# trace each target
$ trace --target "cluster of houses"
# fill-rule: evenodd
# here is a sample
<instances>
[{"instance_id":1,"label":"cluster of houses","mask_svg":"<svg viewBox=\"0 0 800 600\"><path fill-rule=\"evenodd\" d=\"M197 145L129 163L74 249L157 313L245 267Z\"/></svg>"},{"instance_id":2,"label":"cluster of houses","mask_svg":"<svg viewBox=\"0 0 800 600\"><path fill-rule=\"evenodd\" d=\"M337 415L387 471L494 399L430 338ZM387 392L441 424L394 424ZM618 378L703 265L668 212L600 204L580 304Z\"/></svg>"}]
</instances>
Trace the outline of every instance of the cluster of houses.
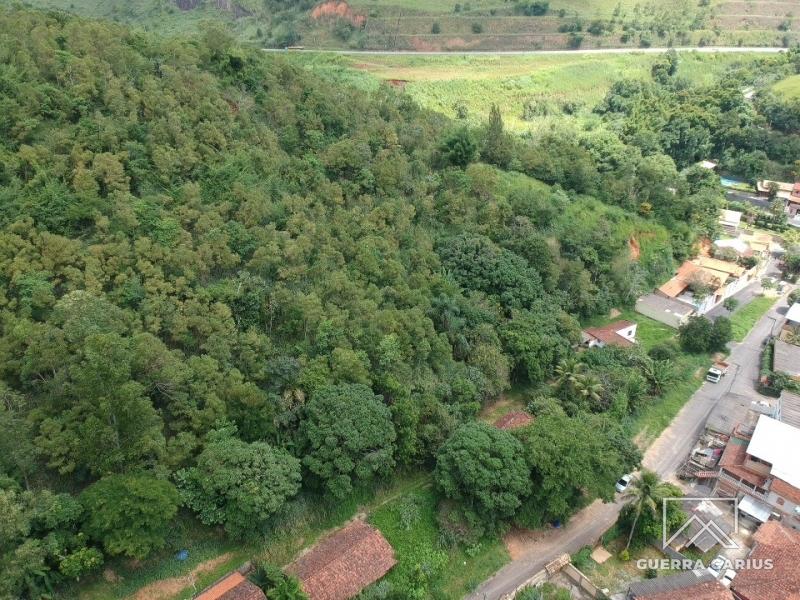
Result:
<instances>
[{"instance_id":1,"label":"cluster of houses","mask_svg":"<svg viewBox=\"0 0 800 600\"><path fill-rule=\"evenodd\" d=\"M712 497L735 498L739 529L754 530L749 548L745 547L741 559L744 564L731 579L721 578L705 568L631 583L625 600L673 600L689 598L693 600L800 600L800 394L784 390L779 397L754 400L750 397L728 393L717 402L707 419L704 432L688 461L682 476L696 479L708 489ZM713 517L718 536L701 531L699 536L691 530L671 543L669 551L684 551L689 545L704 553L714 548L722 535L734 535L734 519L715 518L713 502L699 503L696 510L702 524ZM792 331L800 325L800 303L789 309L782 332ZM800 346L786 344L799 353L787 356L787 364L774 367L800 370Z\"/></svg>"},{"instance_id":2,"label":"cluster of houses","mask_svg":"<svg viewBox=\"0 0 800 600\"><path fill-rule=\"evenodd\" d=\"M693 315L704 315L760 277L767 264L773 245L772 236L763 233L750 234L739 230L736 215L742 216L734 211L722 211L720 221L733 235L716 240L702 248L698 256L681 264L674 276L652 292L637 299L635 308L637 312L677 329Z\"/></svg>"},{"instance_id":3,"label":"cluster of houses","mask_svg":"<svg viewBox=\"0 0 800 600\"><path fill-rule=\"evenodd\" d=\"M769 199L775 198L783 201L789 224L796 226L800 226L800 182L790 183L766 180L758 180L756 187L759 196Z\"/></svg>"}]
</instances>

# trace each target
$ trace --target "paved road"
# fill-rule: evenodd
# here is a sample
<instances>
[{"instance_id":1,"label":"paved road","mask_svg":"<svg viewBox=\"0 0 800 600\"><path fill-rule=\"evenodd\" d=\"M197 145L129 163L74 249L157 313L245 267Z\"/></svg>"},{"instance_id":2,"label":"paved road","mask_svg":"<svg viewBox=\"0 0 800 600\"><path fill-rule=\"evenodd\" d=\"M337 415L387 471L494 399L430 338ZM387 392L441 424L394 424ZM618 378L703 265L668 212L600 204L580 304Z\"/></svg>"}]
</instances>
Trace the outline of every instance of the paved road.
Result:
<instances>
[{"instance_id":1,"label":"paved road","mask_svg":"<svg viewBox=\"0 0 800 600\"><path fill-rule=\"evenodd\" d=\"M675 417L670 425L646 451L643 462L644 467L655 471L664 479L674 479L675 473L685 460L701 432L710 413L728 392L757 399L761 398L752 387L758 376L762 341L776 330L781 317L786 311L785 295L754 327L742 343L733 344L729 357L732 371L718 384L704 383ZM561 529L550 531L532 545L526 555L508 564L466 598L470 600L499 600L515 590L552 560L564 553L572 554L587 545L593 545L615 521L622 506L620 502L607 504L597 501L578 513Z\"/></svg>"},{"instance_id":2,"label":"paved road","mask_svg":"<svg viewBox=\"0 0 800 600\"><path fill-rule=\"evenodd\" d=\"M528 55L548 55L571 54L589 55L602 54L660 54L666 52L669 48L664 47L654 48L615 48L575 50L529 50L507 51L422 51L400 50L370 50L306 48L295 50L288 50L276 48L263 48L264 52L318 53L364 55L406 55L427 56L454 55L458 56L471 55L475 56L484 55L509 55L513 56ZM736 47L709 46L705 47L679 47L674 49L680 52L717 53L777 53L784 52L785 48L765 47Z\"/></svg>"},{"instance_id":3,"label":"paved road","mask_svg":"<svg viewBox=\"0 0 800 600\"><path fill-rule=\"evenodd\" d=\"M770 205L770 201L754 193L746 192L740 190L726 189L725 191L725 195L728 200L740 202L748 203L763 209L769 209Z\"/></svg>"}]
</instances>

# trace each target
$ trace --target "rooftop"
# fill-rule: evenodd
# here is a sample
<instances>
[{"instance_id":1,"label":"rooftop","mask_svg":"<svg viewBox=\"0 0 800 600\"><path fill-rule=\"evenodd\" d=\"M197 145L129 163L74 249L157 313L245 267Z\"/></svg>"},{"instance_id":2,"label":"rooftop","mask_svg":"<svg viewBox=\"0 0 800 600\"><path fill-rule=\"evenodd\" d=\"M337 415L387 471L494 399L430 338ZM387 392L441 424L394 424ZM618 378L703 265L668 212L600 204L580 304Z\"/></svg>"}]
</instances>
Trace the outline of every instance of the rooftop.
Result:
<instances>
[{"instance_id":1,"label":"rooftop","mask_svg":"<svg viewBox=\"0 0 800 600\"><path fill-rule=\"evenodd\" d=\"M780 409L779 414L779 420L789 425L800 428L800 394L794 393L788 390L784 389L781 393L779 404Z\"/></svg>"},{"instance_id":2,"label":"rooftop","mask_svg":"<svg viewBox=\"0 0 800 600\"><path fill-rule=\"evenodd\" d=\"M614 345L624 347L634 346L633 342L618 333L619 332L631 327L635 327L636 323L624 320L620 320L601 327L591 327L584 330L586 334L606 344Z\"/></svg>"},{"instance_id":3,"label":"rooftop","mask_svg":"<svg viewBox=\"0 0 800 600\"><path fill-rule=\"evenodd\" d=\"M783 182L767 180L758 180L757 183L757 190L763 192L768 192L771 184L773 183L776 184L779 191L790 192L794 189L794 184L792 183Z\"/></svg>"},{"instance_id":4,"label":"rooftop","mask_svg":"<svg viewBox=\"0 0 800 600\"><path fill-rule=\"evenodd\" d=\"M267 600L264 592L257 586L248 580L237 570L221 579L196 596L194 600Z\"/></svg>"},{"instance_id":5,"label":"rooftop","mask_svg":"<svg viewBox=\"0 0 800 600\"><path fill-rule=\"evenodd\" d=\"M629 587L629 598L637 600L684 600L688 598L695 600L733 600L733 596L730 591L723 586L707 571L688 571L672 575L634 582Z\"/></svg>"},{"instance_id":6,"label":"rooftop","mask_svg":"<svg viewBox=\"0 0 800 600\"><path fill-rule=\"evenodd\" d=\"M787 374L793 377L800 375L800 346L788 343L780 339L776 339L774 345L773 369Z\"/></svg>"},{"instance_id":7,"label":"rooftop","mask_svg":"<svg viewBox=\"0 0 800 600\"><path fill-rule=\"evenodd\" d=\"M695 309L692 305L673 298L653 293L640 297L639 301L644 302L657 309L666 313L670 313L682 316L693 313Z\"/></svg>"},{"instance_id":8,"label":"rooftop","mask_svg":"<svg viewBox=\"0 0 800 600\"><path fill-rule=\"evenodd\" d=\"M732 588L738 596L747 600L800 600L800 570L797 565L797 557L800 553L800 533L771 519L759 527L753 537L755 545L748 558L754 566L768 559L772 561L772 569L760 569L752 568L739 570L732 584Z\"/></svg>"},{"instance_id":9,"label":"rooftop","mask_svg":"<svg viewBox=\"0 0 800 600\"><path fill-rule=\"evenodd\" d=\"M800 302L796 302L791 306L786 314L786 320L796 323L800 323Z\"/></svg>"},{"instance_id":10,"label":"rooftop","mask_svg":"<svg viewBox=\"0 0 800 600\"><path fill-rule=\"evenodd\" d=\"M743 213L736 211L723 209L720 213L720 217L719 221L723 224L739 226L741 219Z\"/></svg>"},{"instance_id":11,"label":"rooftop","mask_svg":"<svg viewBox=\"0 0 800 600\"><path fill-rule=\"evenodd\" d=\"M748 454L772 465L771 475L780 479L795 487L800 488L800 460L796 457L800 456L800 429L776 420L763 414L759 419L747 450Z\"/></svg>"},{"instance_id":12,"label":"rooftop","mask_svg":"<svg viewBox=\"0 0 800 600\"><path fill-rule=\"evenodd\" d=\"M773 400L765 397L758 401L744 395L729 393L721 397L712 410L706 421L706 428L713 431L727 435L731 433L734 427L740 424L755 425L759 414L773 414Z\"/></svg>"},{"instance_id":13,"label":"rooftop","mask_svg":"<svg viewBox=\"0 0 800 600\"><path fill-rule=\"evenodd\" d=\"M355 520L322 540L286 568L287 572L293 574L299 579L302 588L311 600L346 600L355 596L365 587L383 577L396 563L392 547L378 530L361 520Z\"/></svg>"}]
</instances>

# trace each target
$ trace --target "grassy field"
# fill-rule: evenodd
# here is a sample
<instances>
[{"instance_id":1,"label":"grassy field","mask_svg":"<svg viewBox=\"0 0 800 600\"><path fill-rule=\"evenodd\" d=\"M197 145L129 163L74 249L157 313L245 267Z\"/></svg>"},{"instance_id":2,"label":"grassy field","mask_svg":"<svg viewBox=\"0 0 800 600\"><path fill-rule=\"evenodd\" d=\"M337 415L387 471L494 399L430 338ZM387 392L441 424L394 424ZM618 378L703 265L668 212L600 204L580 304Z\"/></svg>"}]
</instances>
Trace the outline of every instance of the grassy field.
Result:
<instances>
[{"instance_id":1,"label":"grassy field","mask_svg":"<svg viewBox=\"0 0 800 600\"><path fill-rule=\"evenodd\" d=\"M775 93L788 99L793 99L800 98L800 75L794 75L784 79L774 84L771 89Z\"/></svg>"},{"instance_id":2,"label":"grassy field","mask_svg":"<svg viewBox=\"0 0 800 600\"><path fill-rule=\"evenodd\" d=\"M741 342L759 319L776 303L777 298L773 297L761 297L756 298L746 305L736 310L730 317L733 333L733 339L738 342Z\"/></svg>"},{"instance_id":3,"label":"grassy field","mask_svg":"<svg viewBox=\"0 0 800 600\"><path fill-rule=\"evenodd\" d=\"M467 119L472 122L484 121L493 103L499 105L508 129L517 131L546 129L567 121L589 127L599 126L599 118L591 111L607 92L613 82L622 78L646 78L650 76L650 68L658 56L632 53L609 55L578 54L539 56L486 56L464 55L433 56L383 55L336 56L325 54L294 55L293 59L323 76L336 78L365 89L375 89L382 81L397 80L404 82L403 89L424 107L455 117L460 108L466 109ZM761 60L756 55L704 54L687 52L681 54L680 74L695 83L711 82L732 65ZM525 103L543 104L550 114L524 119ZM578 110L575 115L565 115L562 108L569 103Z\"/></svg>"},{"instance_id":4,"label":"grassy field","mask_svg":"<svg viewBox=\"0 0 800 600\"><path fill-rule=\"evenodd\" d=\"M443 593L444 597L456 600L464 596L508 561L509 556L500 538L485 539L470 548L452 548L445 551L439 541L439 529L436 517L438 500L431 488L421 488L409 492L378 508L370 514L369 521L379 529L394 548L398 564L385 578L390 583L401 584L418 576L418 572L433 568L434 573L429 586Z\"/></svg>"}]
</instances>

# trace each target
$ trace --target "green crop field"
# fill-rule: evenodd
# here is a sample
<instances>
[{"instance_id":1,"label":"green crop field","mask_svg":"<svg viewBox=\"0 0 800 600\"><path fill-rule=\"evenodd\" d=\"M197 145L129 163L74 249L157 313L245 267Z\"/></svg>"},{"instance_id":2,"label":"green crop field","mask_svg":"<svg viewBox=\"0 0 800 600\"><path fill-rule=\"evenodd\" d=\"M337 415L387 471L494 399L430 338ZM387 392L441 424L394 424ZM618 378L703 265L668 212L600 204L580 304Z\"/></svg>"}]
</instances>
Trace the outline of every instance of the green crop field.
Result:
<instances>
[{"instance_id":1,"label":"green crop field","mask_svg":"<svg viewBox=\"0 0 800 600\"><path fill-rule=\"evenodd\" d=\"M586 127L600 123L591 110L604 96L613 82L622 78L648 78L657 54L626 54L597 55L576 53L564 55L507 55L499 56L453 55L441 56L385 55L333 56L325 54L303 54L296 57L307 68L366 89L375 88L383 81L393 81L426 108L454 117L460 113L473 123L484 121L492 104L498 104L508 128L516 131L537 130L564 121L564 107L569 106L573 116L577 115ZM688 52L681 54L680 74L694 82L709 83L732 65L761 60L758 55L726 54L704 54ZM525 115L525 106L532 103L540 105L536 115Z\"/></svg>"}]
</instances>

